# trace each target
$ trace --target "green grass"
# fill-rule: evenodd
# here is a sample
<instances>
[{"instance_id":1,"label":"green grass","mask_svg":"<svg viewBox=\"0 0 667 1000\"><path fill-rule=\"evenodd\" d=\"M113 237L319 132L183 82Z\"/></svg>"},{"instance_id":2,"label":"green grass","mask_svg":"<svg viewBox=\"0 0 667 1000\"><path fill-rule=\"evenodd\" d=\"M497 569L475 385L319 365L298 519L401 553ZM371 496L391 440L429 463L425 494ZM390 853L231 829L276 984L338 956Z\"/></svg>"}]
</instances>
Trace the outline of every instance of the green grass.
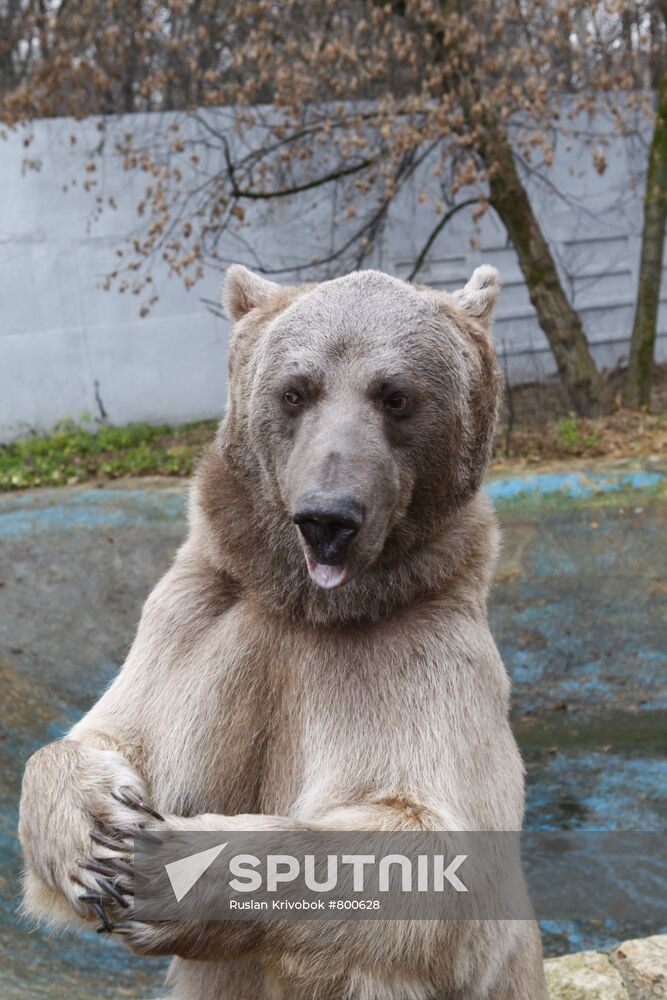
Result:
<instances>
[{"instance_id":1,"label":"green grass","mask_svg":"<svg viewBox=\"0 0 667 1000\"><path fill-rule=\"evenodd\" d=\"M139 423L117 428L106 424L91 425L90 421L83 417L81 425L70 420L62 421L47 435L30 435L9 444L0 445L0 490L4 491L39 486L58 486L102 479L113 479L125 476L188 476L192 471L195 459L206 443L213 438L217 421L208 421L172 427Z\"/></svg>"},{"instance_id":2,"label":"green grass","mask_svg":"<svg viewBox=\"0 0 667 1000\"><path fill-rule=\"evenodd\" d=\"M213 438L217 424L215 420L172 426L141 423L116 428L83 414L79 421L63 420L47 435L30 434L10 444L0 445L0 491L46 486L56 486L113 479L125 476L190 476L199 452ZM540 461L567 460L577 457L667 455L667 414L642 414L620 411L612 416L595 420L579 418L572 413L542 428L519 424L513 431L512 453L517 457L523 456L532 465ZM503 448L504 432L501 428L496 446L496 460L506 458Z\"/></svg>"},{"instance_id":3,"label":"green grass","mask_svg":"<svg viewBox=\"0 0 667 1000\"><path fill-rule=\"evenodd\" d=\"M568 417L562 417L557 423L555 433L556 445L561 452L567 455L579 455L592 448L596 448L599 442L597 432L587 421L572 413Z\"/></svg>"}]
</instances>

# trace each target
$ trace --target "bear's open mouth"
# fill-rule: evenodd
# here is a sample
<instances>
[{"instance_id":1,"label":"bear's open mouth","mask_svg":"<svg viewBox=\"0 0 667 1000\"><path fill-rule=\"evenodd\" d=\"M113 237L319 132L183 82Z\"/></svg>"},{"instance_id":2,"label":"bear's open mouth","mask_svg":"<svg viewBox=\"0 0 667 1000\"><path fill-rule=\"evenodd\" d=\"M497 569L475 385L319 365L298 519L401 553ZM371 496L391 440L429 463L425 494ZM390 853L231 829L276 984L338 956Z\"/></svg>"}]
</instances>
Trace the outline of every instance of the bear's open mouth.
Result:
<instances>
[{"instance_id":1,"label":"bear's open mouth","mask_svg":"<svg viewBox=\"0 0 667 1000\"><path fill-rule=\"evenodd\" d=\"M324 589L334 589L341 586L349 579L350 573L350 566L346 564L344 565L333 565L318 563L307 551L305 555L307 566L310 577L316 585Z\"/></svg>"}]
</instances>

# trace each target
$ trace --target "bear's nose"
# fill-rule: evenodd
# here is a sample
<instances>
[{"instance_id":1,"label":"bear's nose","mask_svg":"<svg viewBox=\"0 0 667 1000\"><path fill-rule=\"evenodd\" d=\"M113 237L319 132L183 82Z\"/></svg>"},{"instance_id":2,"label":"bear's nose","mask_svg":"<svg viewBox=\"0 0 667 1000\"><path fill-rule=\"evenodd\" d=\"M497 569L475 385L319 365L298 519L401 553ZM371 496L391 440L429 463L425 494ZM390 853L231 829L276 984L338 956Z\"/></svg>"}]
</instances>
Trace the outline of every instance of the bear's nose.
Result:
<instances>
[{"instance_id":1,"label":"bear's nose","mask_svg":"<svg viewBox=\"0 0 667 1000\"><path fill-rule=\"evenodd\" d=\"M318 562L327 565L338 565L343 562L346 549L357 534L363 522L364 509L362 504L350 497L317 495L302 498L293 516L293 521L298 527Z\"/></svg>"}]
</instances>

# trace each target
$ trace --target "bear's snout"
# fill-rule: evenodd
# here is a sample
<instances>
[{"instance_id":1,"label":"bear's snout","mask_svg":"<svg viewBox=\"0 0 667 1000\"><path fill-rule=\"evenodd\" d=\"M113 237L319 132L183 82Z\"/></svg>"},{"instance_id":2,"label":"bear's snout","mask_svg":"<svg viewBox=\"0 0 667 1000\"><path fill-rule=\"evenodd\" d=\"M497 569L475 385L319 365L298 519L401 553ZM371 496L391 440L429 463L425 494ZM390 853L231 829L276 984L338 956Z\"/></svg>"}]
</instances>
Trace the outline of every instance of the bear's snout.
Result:
<instances>
[{"instance_id":1,"label":"bear's snout","mask_svg":"<svg viewBox=\"0 0 667 1000\"><path fill-rule=\"evenodd\" d=\"M313 565L321 567L340 567L345 564L349 547L361 528L364 518L364 507L360 502L351 497L335 494L320 494L303 497L297 504L293 519L309 549L314 561ZM317 573L314 578L320 585L329 586L343 581L329 582L330 573L326 573L326 581L317 579Z\"/></svg>"}]
</instances>

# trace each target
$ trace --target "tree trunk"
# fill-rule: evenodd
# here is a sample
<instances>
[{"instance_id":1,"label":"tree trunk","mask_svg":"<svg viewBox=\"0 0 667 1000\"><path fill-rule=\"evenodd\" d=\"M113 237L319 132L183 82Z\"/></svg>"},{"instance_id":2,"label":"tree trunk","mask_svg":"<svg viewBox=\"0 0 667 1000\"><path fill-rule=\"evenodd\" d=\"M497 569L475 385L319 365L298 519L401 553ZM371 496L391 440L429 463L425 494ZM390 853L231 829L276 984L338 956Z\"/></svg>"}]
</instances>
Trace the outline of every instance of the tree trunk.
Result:
<instances>
[{"instance_id":1,"label":"tree trunk","mask_svg":"<svg viewBox=\"0 0 667 1000\"><path fill-rule=\"evenodd\" d=\"M606 406L605 384L594 363L580 318L566 296L551 252L534 213L527 193L519 175L513 153L506 136L496 131L483 152L491 172L489 201L504 224L519 258L519 263L528 288L530 298L553 353L561 380L573 408L578 414L591 416L603 412Z\"/></svg>"},{"instance_id":2,"label":"tree trunk","mask_svg":"<svg viewBox=\"0 0 667 1000\"><path fill-rule=\"evenodd\" d=\"M663 250L667 217L667 65L663 70L659 84L655 123L647 171L638 294L632 334L629 362L624 390L624 405L633 409L649 405L651 376L653 366L663 262Z\"/></svg>"}]
</instances>

